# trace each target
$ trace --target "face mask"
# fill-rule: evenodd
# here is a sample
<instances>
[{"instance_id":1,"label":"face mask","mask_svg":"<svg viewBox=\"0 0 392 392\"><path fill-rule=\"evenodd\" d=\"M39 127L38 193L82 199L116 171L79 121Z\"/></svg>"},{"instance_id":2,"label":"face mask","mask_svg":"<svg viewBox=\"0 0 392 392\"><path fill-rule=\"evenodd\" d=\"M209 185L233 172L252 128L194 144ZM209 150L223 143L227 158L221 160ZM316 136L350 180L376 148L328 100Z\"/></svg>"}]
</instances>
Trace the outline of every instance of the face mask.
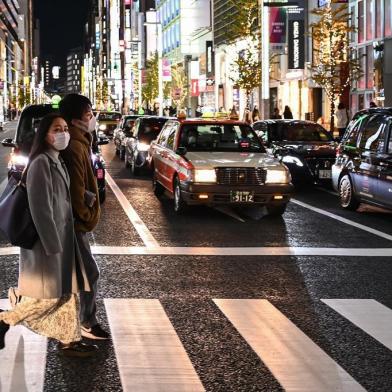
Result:
<instances>
[{"instance_id":1,"label":"face mask","mask_svg":"<svg viewBox=\"0 0 392 392\"><path fill-rule=\"evenodd\" d=\"M55 139L53 145L54 148L59 151L66 149L69 143L70 139L70 134L67 132L61 132L55 134Z\"/></svg>"},{"instance_id":2,"label":"face mask","mask_svg":"<svg viewBox=\"0 0 392 392\"><path fill-rule=\"evenodd\" d=\"M93 115L89 121L88 130L89 133L91 133L96 130L96 117L94 116Z\"/></svg>"}]
</instances>

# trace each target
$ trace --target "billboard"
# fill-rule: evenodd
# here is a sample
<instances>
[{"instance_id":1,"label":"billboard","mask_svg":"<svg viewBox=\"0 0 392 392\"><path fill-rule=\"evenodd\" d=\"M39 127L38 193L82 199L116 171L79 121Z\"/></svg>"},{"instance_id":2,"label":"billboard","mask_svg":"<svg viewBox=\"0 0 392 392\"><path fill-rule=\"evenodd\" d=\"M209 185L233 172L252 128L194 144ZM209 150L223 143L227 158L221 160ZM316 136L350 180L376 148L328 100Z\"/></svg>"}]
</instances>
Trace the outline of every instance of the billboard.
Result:
<instances>
[{"instance_id":1,"label":"billboard","mask_svg":"<svg viewBox=\"0 0 392 392\"><path fill-rule=\"evenodd\" d=\"M304 20L290 20L288 28L288 68L293 70L297 70L304 69L305 58L304 37Z\"/></svg>"},{"instance_id":2,"label":"billboard","mask_svg":"<svg viewBox=\"0 0 392 392\"><path fill-rule=\"evenodd\" d=\"M284 8L274 7L270 7L270 44L273 45L286 44L286 11Z\"/></svg>"}]
</instances>

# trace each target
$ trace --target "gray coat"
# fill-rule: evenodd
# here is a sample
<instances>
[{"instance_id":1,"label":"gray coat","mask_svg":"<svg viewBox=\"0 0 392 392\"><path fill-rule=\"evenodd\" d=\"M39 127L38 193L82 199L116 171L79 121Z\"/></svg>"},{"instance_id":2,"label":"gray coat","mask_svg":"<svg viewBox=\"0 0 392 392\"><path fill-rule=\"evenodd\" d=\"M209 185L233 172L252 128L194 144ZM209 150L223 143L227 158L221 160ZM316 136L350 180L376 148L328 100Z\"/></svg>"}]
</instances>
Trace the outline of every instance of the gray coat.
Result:
<instances>
[{"instance_id":1,"label":"gray coat","mask_svg":"<svg viewBox=\"0 0 392 392\"><path fill-rule=\"evenodd\" d=\"M69 177L64 163L59 160L58 154L54 149L37 156L28 168L26 186L31 214L38 233L39 239L31 250L21 248L20 255L19 280L19 290L21 295L39 299L48 299L59 298L67 294L76 293L80 290L89 290L86 276L75 239L73 217L69 187Z\"/></svg>"}]
</instances>

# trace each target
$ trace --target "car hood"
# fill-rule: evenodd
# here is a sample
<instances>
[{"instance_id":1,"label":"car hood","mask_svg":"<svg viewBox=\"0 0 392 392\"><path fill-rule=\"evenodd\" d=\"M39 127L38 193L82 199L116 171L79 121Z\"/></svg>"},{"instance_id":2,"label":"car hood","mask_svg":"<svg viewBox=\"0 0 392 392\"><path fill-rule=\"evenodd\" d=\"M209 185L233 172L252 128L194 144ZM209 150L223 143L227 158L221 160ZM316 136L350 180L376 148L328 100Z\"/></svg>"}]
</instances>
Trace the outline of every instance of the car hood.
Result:
<instances>
[{"instance_id":1,"label":"car hood","mask_svg":"<svg viewBox=\"0 0 392 392\"><path fill-rule=\"evenodd\" d=\"M299 155L306 156L327 156L336 157L336 148L337 146L335 142L296 142L284 141L282 142L273 142L275 147L282 147L286 149L294 152Z\"/></svg>"},{"instance_id":2,"label":"car hood","mask_svg":"<svg viewBox=\"0 0 392 392\"><path fill-rule=\"evenodd\" d=\"M284 168L282 164L274 157L265 153L232 152L187 152L186 157L193 165L195 168L202 169L210 169L218 167L255 167L278 168Z\"/></svg>"}]
</instances>

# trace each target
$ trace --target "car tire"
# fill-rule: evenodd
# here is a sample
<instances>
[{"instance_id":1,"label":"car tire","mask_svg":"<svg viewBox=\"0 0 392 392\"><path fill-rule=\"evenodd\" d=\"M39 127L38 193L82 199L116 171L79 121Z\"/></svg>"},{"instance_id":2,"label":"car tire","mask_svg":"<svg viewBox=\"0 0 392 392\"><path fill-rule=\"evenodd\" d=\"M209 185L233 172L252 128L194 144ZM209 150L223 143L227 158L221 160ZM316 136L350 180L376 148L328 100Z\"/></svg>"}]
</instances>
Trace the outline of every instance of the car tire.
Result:
<instances>
[{"instance_id":1,"label":"car tire","mask_svg":"<svg viewBox=\"0 0 392 392\"><path fill-rule=\"evenodd\" d=\"M175 176L173 190L174 200L173 202L174 210L177 214L181 214L185 212L187 208L187 205L182 196L180 185L180 182L177 176L176 178Z\"/></svg>"},{"instance_id":2,"label":"car tire","mask_svg":"<svg viewBox=\"0 0 392 392\"><path fill-rule=\"evenodd\" d=\"M157 198L161 198L163 195L165 191L165 188L156 180L155 175L153 175L152 184L154 194Z\"/></svg>"},{"instance_id":3,"label":"car tire","mask_svg":"<svg viewBox=\"0 0 392 392\"><path fill-rule=\"evenodd\" d=\"M104 190L99 190L99 198L100 204L104 203L106 199L106 189L102 189Z\"/></svg>"},{"instance_id":4,"label":"car tire","mask_svg":"<svg viewBox=\"0 0 392 392\"><path fill-rule=\"evenodd\" d=\"M350 176L346 174L342 176L339 182L339 191L340 203L341 207L345 209L354 211L358 209L360 202L355 195L352 182Z\"/></svg>"},{"instance_id":5,"label":"car tire","mask_svg":"<svg viewBox=\"0 0 392 392\"><path fill-rule=\"evenodd\" d=\"M279 205L272 205L266 206L267 210L269 216L279 216L283 215L286 209L287 205L288 204L283 204Z\"/></svg>"}]
</instances>

